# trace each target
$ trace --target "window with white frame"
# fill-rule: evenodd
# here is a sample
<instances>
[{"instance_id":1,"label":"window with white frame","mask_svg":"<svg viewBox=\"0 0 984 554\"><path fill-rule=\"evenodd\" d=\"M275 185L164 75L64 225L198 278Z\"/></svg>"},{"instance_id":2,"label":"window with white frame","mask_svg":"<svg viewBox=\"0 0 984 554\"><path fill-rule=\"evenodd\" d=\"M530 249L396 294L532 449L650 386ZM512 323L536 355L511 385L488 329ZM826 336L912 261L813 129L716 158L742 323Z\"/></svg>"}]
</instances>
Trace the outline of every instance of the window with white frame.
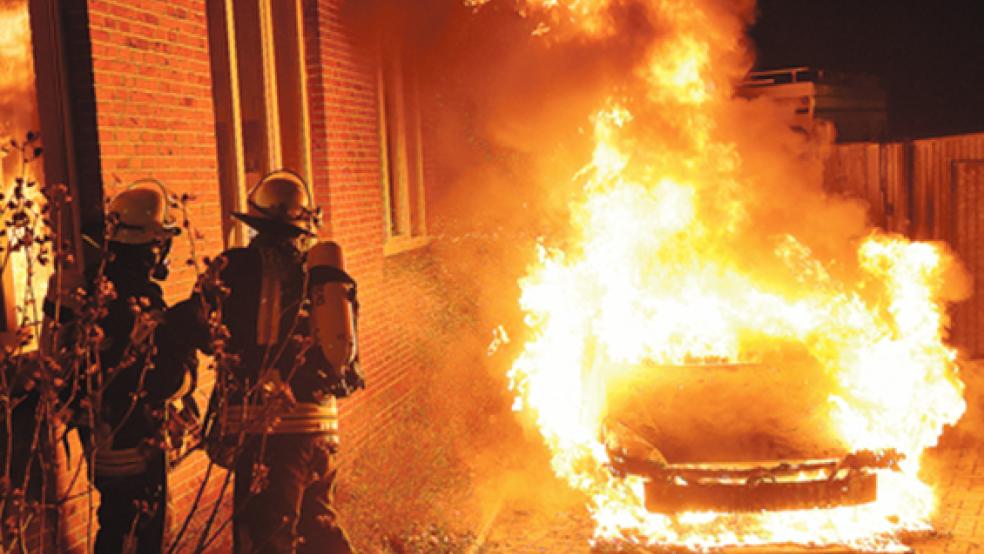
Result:
<instances>
[{"instance_id":1,"label":"window with white frame","mask_svg":"<svg viewBox=\"0 0 984 554\"><path fill-rule=\"evenodd\" d=\"M209 35L223 224L226 246L241 245L247 241L247 230L229 217L231 211L246 211L246 194L269 171L284 168L292 170L311 183L310 141L303 42L303 22L301 0L207 0Z\"/></svg>"},{"instance_id":2,"label":"window with white frame","mask_svg":"<svg viewBox=\"0 0 984 554\"><path fill-rule=\"evenodd\" d=\"M414 56L397 41L382 40L380 49L379 76L379 96L382 185L386 234L384 254L395 254L426 245L428 241L425 214L423 151L418 83L414 71Z\"/></svg>"}]
</instances>

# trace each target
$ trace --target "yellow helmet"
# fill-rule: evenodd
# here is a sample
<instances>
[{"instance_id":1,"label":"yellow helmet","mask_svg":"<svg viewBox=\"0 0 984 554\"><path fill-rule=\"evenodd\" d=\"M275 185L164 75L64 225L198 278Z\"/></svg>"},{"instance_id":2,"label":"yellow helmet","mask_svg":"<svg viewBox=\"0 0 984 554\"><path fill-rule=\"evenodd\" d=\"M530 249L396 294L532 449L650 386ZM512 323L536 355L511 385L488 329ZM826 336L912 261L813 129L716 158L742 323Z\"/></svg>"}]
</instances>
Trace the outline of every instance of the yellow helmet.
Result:
<instances>
[{"instance_id":1,"label":"yellow helmet","mask_svg":"<svg viewBox=\"0 0 984 554\"><path fill-rule=\"evenodd\" d=\"M317 212L313 207L311 192L302 178L294 172L287 170L277 170L265 176L250 192L248 196L249 211L245 214L234 212L232 215L259 231L268 231L284 233L295 236L315 234L311 228L315 225Z\"/></svg>"},{"instance_id":2,"label":"yellow helmet","mask_svg":"<svg viewBox=\"0 0 984 554\"><path fill-rule=\"evenodd\" d=\"M175 220L169 213L169 201L166 187L156 179L143 179L134 182L125 190L114 197L109 204L108 212L115 218L115 225L110 240L127 244L147 244L174 236L178 231Z\"/></svg>"}]
</instances>

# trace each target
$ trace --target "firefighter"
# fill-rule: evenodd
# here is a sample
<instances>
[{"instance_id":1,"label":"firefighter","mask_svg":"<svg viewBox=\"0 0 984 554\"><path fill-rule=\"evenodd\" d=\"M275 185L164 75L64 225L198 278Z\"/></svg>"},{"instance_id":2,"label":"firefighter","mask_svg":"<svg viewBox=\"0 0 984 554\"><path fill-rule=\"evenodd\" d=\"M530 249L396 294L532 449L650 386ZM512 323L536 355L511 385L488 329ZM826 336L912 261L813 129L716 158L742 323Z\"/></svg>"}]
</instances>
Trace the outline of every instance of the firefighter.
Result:
<instances>
[{"instance_id":1,"label":"firefighter","mask_svg":"<svg viewBox=\"0 0 984 554\"><path fill-rule=\"evenodd\" d=\"M209 410L208 450L214 461L234 469L234 544L236 553L315 552L325 554L353 551L331 505L338 447L338 415L336 401L363 386L355 345L355 283L341 268L340 251L333 242L307 247L314 239L316 214L307 185L296 173L280 170L267 175L249 192L249 212L233 214L257 232L247 247L229 249L220 255L200 282L199 291L186 302L193 306L202 305L211 313L199 317L199 322L220 320L220 340L219 371Z\"/></svg>"},{"instance_id":2,"label":"firefighter","mask_svg":"<svg viewBox=\"0 0 984 554\"><path fill-rule=\"evenodd\" d=\"M193 350L172 341L174 324L169 322L160 282L167 278L169 245L179 230L171 216L166 190L159 182L148 180L136 183L113 198L108 209L105 258L90 264L83 275L65 275L60 281L73 287L81 282L87 293L83 301L64 285L58 301L51 286L44 306L49 321L57 321L61 336L44 340L63 364L90 369L90 364L67 361L73 349L64 346L73 342L83 346L74 350L83 359L96 362L96 370L82 370L73 423L78 427L100 498L95 552L100 553L156 553L162 551L167 498L165 420L169 400L185 395L193 388L196 363ZM86 317L92 323L87 330Z\"/></svg>"}]
</instances>

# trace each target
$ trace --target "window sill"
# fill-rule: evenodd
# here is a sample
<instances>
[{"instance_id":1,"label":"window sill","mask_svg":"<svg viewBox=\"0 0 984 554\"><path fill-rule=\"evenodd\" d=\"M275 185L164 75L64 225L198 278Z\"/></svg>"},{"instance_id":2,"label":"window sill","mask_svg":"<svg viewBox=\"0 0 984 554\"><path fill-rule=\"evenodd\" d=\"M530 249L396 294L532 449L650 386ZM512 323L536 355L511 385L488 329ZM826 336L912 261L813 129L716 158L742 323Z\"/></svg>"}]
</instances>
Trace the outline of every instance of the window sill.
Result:
<instances>
[{"instance_id":1,"label":"window sill","mask_svg":"<svg viewBox=\"0 0 984 554\"><path fill-rule=\"evenodd\" d=\"M428 236L420 236L416 237L390 237L385 240L383 247L383 256L394 256L414 250L423 248L430 244L432 239Z\"/></svg>"}]
</instances>

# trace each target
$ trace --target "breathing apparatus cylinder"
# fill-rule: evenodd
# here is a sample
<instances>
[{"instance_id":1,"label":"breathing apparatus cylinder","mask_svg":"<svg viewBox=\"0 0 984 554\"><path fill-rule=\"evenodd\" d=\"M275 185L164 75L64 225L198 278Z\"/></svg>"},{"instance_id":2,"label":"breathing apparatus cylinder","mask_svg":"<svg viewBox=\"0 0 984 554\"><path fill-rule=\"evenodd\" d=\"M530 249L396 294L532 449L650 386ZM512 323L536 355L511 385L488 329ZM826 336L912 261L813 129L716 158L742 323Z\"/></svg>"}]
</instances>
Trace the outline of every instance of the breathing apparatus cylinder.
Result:
<instances>
[{"instance_id":1,"label":"breathing apparatus cylinder","mask_svg":"<svg viewBox=\"0 0 984 554\"><path fill-rule=\"evenodd\" d=\"M311 335L329 363L335 378L341 379L357 357L357 339L355 317L355 283L345 271L341 247L333 241L322 241L311 247L306 253L306 267L309 277L309 284Z\"/></svg>"}]
</instances>

